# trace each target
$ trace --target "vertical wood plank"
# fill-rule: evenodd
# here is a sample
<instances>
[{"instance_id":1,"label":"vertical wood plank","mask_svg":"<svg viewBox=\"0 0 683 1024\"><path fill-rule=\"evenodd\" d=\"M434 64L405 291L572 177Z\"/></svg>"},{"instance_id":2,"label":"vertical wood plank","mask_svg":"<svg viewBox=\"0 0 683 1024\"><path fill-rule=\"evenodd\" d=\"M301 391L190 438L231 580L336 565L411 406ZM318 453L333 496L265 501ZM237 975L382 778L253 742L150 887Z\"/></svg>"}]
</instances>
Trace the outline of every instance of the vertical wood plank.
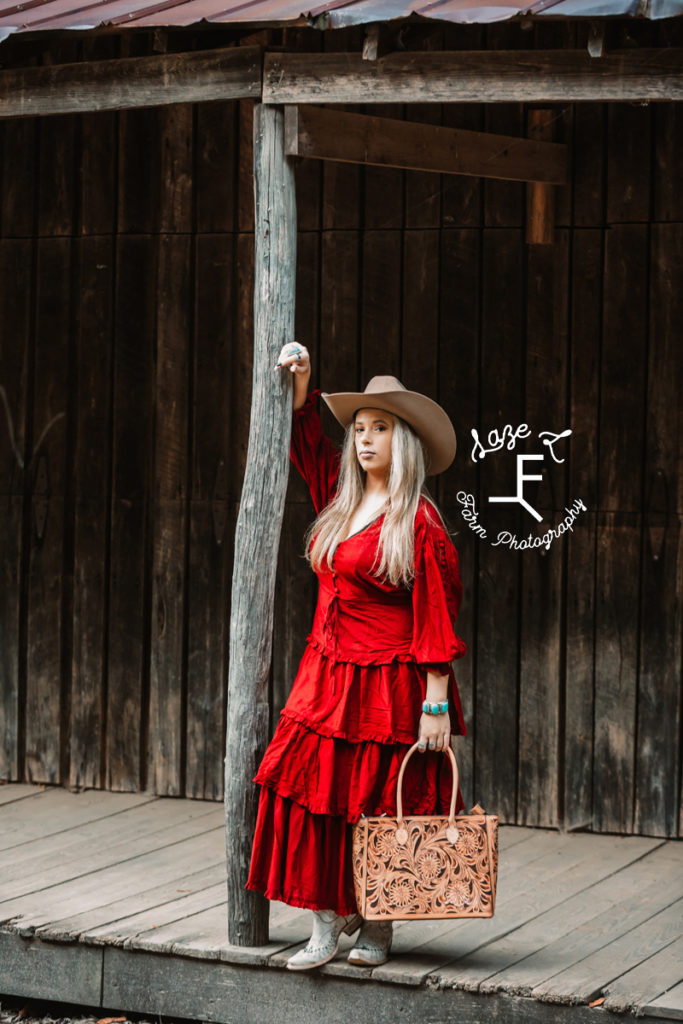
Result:
<instances>
[{"instance_id":1,"label":"vertical wood plank","mask_svg":"<svg viewBox=\"0 0 683 1024\"><path fill-rule=\"evenodd\" d=\"M566 612L565 662L566 666L564 773L564 821L567 828L587 827L592 821L594 698L596 530L596 511L598 503L598 431L602 292L602 231L598 229L573 231L570 363L570 400L569 423L572 433L568 450L568 495L570 500L581 498L589 511L582 514L582 524L567 537Z\"/></svg>"},{"instance_id":2,"label":"vertical wood plank","mask_svg":"<svg viewBox=\"0 0 683 1024\"><path fill-rule=\"evenodd\" d=\"M599 830L629 832L633 829L638 619L642 508L642 461L645 455L643 436L647 337L647 229L641 225L614 225L606 235L600 405L599 490L598 548L596 625L597 629L594 770L594 820Z\"/></svg>"},{"instance_id":3,"label":"vertical wood plank","mask_svg":"<svg viewBox=\"0 0 683 1024\"><path fill-rule=\"evenodd\" d=\"M605 198L604 179L606 119L606 105L591 103L574 105L574 127L571 163L573 184L573 222L575 226L596 227L603 224L605 216Z\"/></svg>"},{"instance_id":4,"label":"vertical wood plank","mask_svg":"<svg viewBox=\"0 0 683 1024\"><path fill-rule=\"evenodd\" d=\"M363 259L361 325L361 387L365 386L372 376L390 374L400 378L401 372L401 338L402 304L401 272L402 268L402 233L395 231L367 231L363 232Z\"/></svg>"},{"instance_id":5,"label":"vertical wood plank","mask_svg":"<svg viewBox=\"0 0 683 1024\"><path fill-rule=\"evenodd\" d=\"M174 233L191 231L193 222L193 108L191 104L175 104L158 108L158 144L161 148L159 194L159 228L161 232Z\"/></svg>"},{"instance_id":6,"label":"vertical wood plank","mask_svg":"<svg viewBox=\"0 0 683 1024\"><path fill-rule=\"evenodd\" d=\"M401 365L402 381L407 388L434 397L437 393L438 368L439 266L439 236L437 232L427 230L405 231L404 240L403 285L403 317L401 347Z\"/></svg>"},{"instance_id":7,"label":"vertical wood plank","mask_svg":"<svg viewBox=\"0 0 683 1024\"><path fill-rule=\"evenodd\" d=\"M400 378L407 388L435 398L438 392L439 366L438 362L439 352L439 232L430 230L408 230L404 232L403 253L401 356L401 369ZM427 466L427 487L433 489L439 481L430 476Z\"/></svg>"},{"instance_id":8,"label":"vertical wood plank","mask_svg":"<svg viewBox=\"0 0 683 1024\"><path fill-rule=\"evenodd\" d=\"M310 625L317 586L316 579L304 556L304 536L313 518L310 502L296 501L290 499L286 505L283 523L283 535L279 553L275 589L275 613L273 641L271 728L275 727L279 714L286 701L306 646L306 638ZM298 482L292 472L289 491L298 490Z\"/></svg>"},{"instance_id":9,"label":"vertical wood plank","mask_svg":"<svg viewBox=\"0 0 683 1024\"><path fill-rule=\"evenodd\" d=\"M156 250L151 240L144 237L119 237L117 245L117 269L115 303L115 333L113 363L113 438L110 561L106 788L118 791L136 791L146 786L142 748L147 729L149 577L150 568L147 558L148 510L151 465L152 413L152 380L154 348L156 294Z\"/></svg>"},{"instance_id":10,"label":"vertical wood plank","mask_svg":"<svg viewBox=\"0 0 683 1024\"><path fill-rule=\"evenodd\" d=\"M402 229L404 220L404 200L405 174L401 169L393 168L374 167L369 165L363 168L364 180L364 230L375 230ZM370 104L363 108L368 115L386 118L402 119L403 107L399 104Z\"/></svg>"},{"instance_id":11,"label":"vertical wood plank","mask_svg":"<svg viewBox=\"0 0 683 1024\"><path fill-rule=\"evenodd\" d=\"M234 306L232 357L232 399L230 405L230 434L229 495L234 501L239 498L246 464L252 383L253 361L253 297L254 275L254 246L253 235L241 234L236 237L236 294Z\"/></svg>"},{"instance_id":12,"label":"vertical wood plank","mask_svg":"<svg viewBox=\"0 0 683 1024\"><path fill-rule=\"evenodd\" d=\"M234 382L231 375L231 329L234 238L229 235L198 236L196 241L192 419L192 478L189 545L187 693L187 744L186 795L203 799L220 799L223 792L222 767L227 685L227 632L230 571L232 567L233 505L229 498L230 450L230 405L234 397Z\"/></svg>"},{"instance_id":13,"label":"vertical wood plank","mask_svg":"<svg viewBox=\"0 0 683 1024\"><path fill-rule=\"evenodd\" d=\"M558 786L564 665L561 638L562 629L564 537L554 540L549 549L543 548L525 552L521 561L522 600L520 642L519 760L517 823L549 827L559 824ZM558 229L555 246L527 248L527 279L525 419L535 439L528 452L545 456L535 467L543 478L534 489L525 487L525 495L544 518L539 524L526 514L524 533L541 534L565 519L565 465L557 464L538 438L539 431L561 432L568 428L566 402L567 344L568 232ZM570 445L560 442L555 448L557 459L566 459Z\"/></svg>"},{"instance_id":14,"label":"vertical wood plank","mask_svg":"<svg viewBox=\"0 0 683 1024\"><path fill-rule=\"evenodd\" d=\"M23 682L20 676L21 652L22 576L26 438L26 423L29 377L33 244L31 240L3 239L0 243L0 279L3 283L0 292L0 383L4 397L0 397L0 497L3 513L0 535L0 707L2 711L0 737L0 779L18 780L23 755Z\"/></svg>"},{"instance_id":15,"label":"vertical wood plank","mask_svg":"<svg viewBox=\"0 0 683 1024\"><path fill-rule=\"evenodd\" d=\"M116 180L118 132L118 113L114 111L96 112L80 116L80 144L77 155L80 199L80 233L84 235L109 234L114 230L116 217ZM119 40L113 36L101 36L83 40L83 60L102 60L117 58L120 48Z\"/></svg>"},{"instance_id":16,"label":"vertical wood plank","mask_svg":"<svg viewBox=\"0 0 683 1024\"><path fill-rule=\"evenodd\" d=\"M442 224L446 227L472 227L479 226L481 221L482 190L482 179L473 176L450 174L442 176ZM443 104L443 124L447 127L475 131L483 131L485 106L476 104Z\"/></svg>"},{"instance_id":17,"label":"vertical wood plank","mask_svg":"<svg viewBox=\"0 0 683 1024\"><path fill-rule=\"evenodd\" d=\"M653 130L655 134L653 180L653 204L655 221L683 222L683 193L679 185L680 169L683 165L683 110L679 103L656 104L653 113Z\"/></svg>"},{"instance_id":18,"label":"vertical wood plank","mask_svg":"<svg viewBox=\"0 0 683 1024\"><path fill-rule=\"evenodd\" d=\"M322 238L321 320L320 386L323 390L331 392L347 388L353 389L359 386L358 374L359 356L358 315L359 233L355 231L324 231ZM337 422L323 410L325 424ZM334 429L334 436L339 437L339 430Z\"/></svg>"},{"instance_id":19,"label":"vertical wood plank","mask_svg":"<svg viewBox=\"0 0 683 1024\"><path fill-rule=\"evenodd\" d=\"M67 410L69 378L71 253L69 240L42 239L38 245L34 379L33 446L30 473L32 499L28 591L26 723L26 777L29 782L60 783L63 700L62 683L62 648L67 630L63 615L65 576L65 517Z\"/></svg>"},{"instance_id":20,"label":"vertical wood plank","mask_svg":"<svg viewBox=\"0 0 683 1024\"><path fill-rule=\"evenodd\" d=\"M605 235L603 326L603 340L600 401L599 494L600 508L611 511L640 512L642 507L642 466L645 453L643 422L645 395L647 336L647 318L648 235L646 227L635 224L614 225Z\"/></svg>"},{"instance_id":21,"label":"vertical wood plank","mask_svg":"<svg viewBox=\"0 0 683 1024\"><path fill-rule=\"evenodd\" d=\"M405 228L436 228L441 224L441 192L442 178L440 174L410 170L405 172ZM440 104L408 104L406 119L428 124L441 125L442 116Z\"/></svg>"},{"instance_id":22,"label":"vertical wood plank","mask_svg":"<svg viewBox=\"0 0 683 1024\"><path fill-rule=\"evenodd\" d=\"M538 182L528 182L526 188L526 240L528 244L539 244L550 245L554 242L556 187ZM554 115L552 110L537 108L527 111L527 133L529 138L552 142L554 135L553 127Z\"/></svg>"},{"instance_id":23,"label":"vertical wood plank","mask_svg":"<svg viewBox=\"0 0 683 1024\"><path fill-rule=\"evenodd\" d=\"M159 205L161 173L162 144L159 136L159 108L120 111L118 123L118 192L117 205L118 231L123 234L152 234L159 230Z\"/></svg>"},{"instance_id":24,"label":"vertical wood plank","mask_svg":"<svg viewBox=\"0 0 683 1024\"><path fill-rule=\"evenodd\" d=\"M289 439L291 428L291 382L275 375L272 369L282 345L293 337L296 269L296 212L294 173L284 153L284 110L260 105L255 110L254 133L255 228L254 371L248 460L236 531L231 606L229 687L225 779L226 845L228 872L228 936L232 944L260 945L268 938L268 903L262 896L245 891L257 808L257 792L251 781L266 746L268 731L268 680L272 650L273 596L287 479Z\"/></svg>"},{"instance_id":25,"label":"vertical wood plank","mask_svg":"<svg viewBox=\"0 0 683 1024\"><path fill-rule=\"evenodd\" d=\"M101 755L105 745L107 577L108 536L110 493L111 418L110 401L114 251L112 240L105 237L82 239L79 245L78 328L76 336L77 396L76 434L72 468L75 497L74 534L74 584L71 667L70 775L69 780L71 786L95 788L101 784Z\"/></svg>"},{"instance_id":26,"label":"vertical wood plank","mask_svg":"<svg viewBox=\"0 0 683 1024\"><path fill-rule=\"evenodd\" d=\"M440 304L438 400L450 416L455 426L458 446L454 465L440 478L440 503L459 555L464 596L456 629L468 645L468 656L454 664L468 735L454 742L461 778L461 788L467 808L480 799L475 787L474 757L477 723L475 712L475 681L478 661L476 639L477 571L481 541L465 526L457 496L460 490L474 495L480 508L477 467L471 458L471 428L480 422L479 407L480 281L480 231L471 229L443 231L440 258Z\"/></svg>"},{"instance_id":27,"label":"vertical wood plank","mask_svg":"<svg viewBox=\"0 0 683 1024\"><path fill-rule=\"evenodd\" d=\"M683 265L683 224L671 224L652 227L650 289L650 326L647 379L647 456L645 466L645 502L643 531L642 576L635 786L635 831L648 834L677 836L679 807L681 687L680 683L683 570L683 546L681 542L681 516L677 515L676 498L680 486L681 456L683 449L683 421L678 384L683 370L682 351L678 334L683 317L683 293L680 270Z\"/></svg>"},{"instance_id":28,"label":"vertical wood plank","mask_svg":"<svg viewBox=\"0 0 683 1024\"><path fill-rule=\"evenodd\" d=\"M610 103L607 108L607 191L606 214L608 223L635 222L647 222L650 208L650 183L651 151L650 147L651 107L628 104Z\"/></svg>"},{"instance_id":29,"label":"vertical wood plank","mask_svg":"<svg viewBox=\"0 0 683 1024\"><path fill-rule=\"evenodd\" d=\"M254 232L253 164L253 134L254 100L239 100L238 105L238 169L237 188L238 192L237 225L238 231L242 233Z\"/></svg>"},{"instance_id":30,"label":"vertical wood plank","mask_svg":"<svg viewBox=\"0 0 683 1024\"><path fill-rule=\"evenodd\" d=\"M635 734L636 712L639 574L640 570L640 524L634 524L632 515L616 512L599 512L597 518L596 654L595 665L595 737L593 767L594 791L594 827L599 831L629 833L633 831Z\"/></svg>"},{"instance_id":31,"label":"vertical wood plank","mask_svg":"<svg viewBox=\"0 0 683 1024\"><path fill-rule=\"evenodd\" d=\"M479 509L488 534L487 543L480 546L477 616L478 629L476 699L475 793L485 806L495 807L504 821L516 821L516 790L518 738L519 579L521 553L493 543L501 529L522 537L521 518L514 505L488 503L488 497L515 494L515 462L514 452L479 461L481 488ZM483 232L482 327L480 364L482 368L479 436L485 436L491 428L523 422L523 394L524 364L522 290L523 242L521 230L494 229ZM501 290L500 281L506 281L506 288Z\"/></svg>"},{"instance_id":32,"label":"vertical wood plank","mask_svg":"<svg viewBox=\"0 0 683 1024\"><path fill-rule=\"evenodd\" d=\"M69 236L75 233L77 208L76 203L76 146L79 139L77 114L40 119L40 156L38 210L38 231L41 236Z\"/></svg>"},{"instance_id":33,"label":"vertical wood plank","mask_svg":"<svg viewBox=\"0 0 683 1024\"><path fill-rule=\"evenodd\" d=\"M237 142L238 103L234 101L202 103L196 105L196 138L194 183L196 222L197 233L230 232L235 230L236 205Z\"/></svg>"},{"instance_id":34,"label":"vertical wood plank","mask_svg":"<svg viewBox=\"0 0 683 1024\"><path fill-rule=\"evenodd\" d=\"M39 118L5 120L1 126L2 136L1 162L2 166L2 194L0 198L0 221L3 237L31 237L34 233L37 207L36 198L38 183L37 171Z\"/></svg>"},{"instance_id":35,"label":"vertical wood plank","mask_svg":"<svg viewBox=\"0 0 683 1024\"><path fill-rule=\"evenodd\" d=\"M150 627L150 693L147 785L156 793L171 796L181 795L183 790L185 715L185 647L184 630L188 468L188 377L191 258L190 237L161 235L159 240L157 304L156 359L154 389L154 502L152 516L152 591Z\"/></svg>"}]
</instances>

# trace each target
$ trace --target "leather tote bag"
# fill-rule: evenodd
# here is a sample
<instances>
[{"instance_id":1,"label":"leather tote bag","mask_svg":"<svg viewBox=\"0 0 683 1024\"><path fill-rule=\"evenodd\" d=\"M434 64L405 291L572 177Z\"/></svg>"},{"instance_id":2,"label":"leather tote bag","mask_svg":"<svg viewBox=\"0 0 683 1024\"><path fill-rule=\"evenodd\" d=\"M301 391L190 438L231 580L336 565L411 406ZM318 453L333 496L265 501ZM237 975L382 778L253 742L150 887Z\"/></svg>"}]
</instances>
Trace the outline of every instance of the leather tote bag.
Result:
<instances>
[{"instance_id":1,"label":"leather tote bag","mask_svg":"<svg viewBox=\"0 0 683 1024\"><path fill-rule=\"evenodd\" d=\"M443 751L450 759L453 775L453 788L448 816L403 816L402 785L407 761L417 749L417 742L407 752L401 766L397 783L397 818L385 816L362 818L353 827L353 867L355 891L359 913L367 920L403 920L490 917L494 914L497 873L498 817L485 813L478 805L468 814L455 814L459 774L453 750L449 747Z\"/></svg>"}]
</instances>

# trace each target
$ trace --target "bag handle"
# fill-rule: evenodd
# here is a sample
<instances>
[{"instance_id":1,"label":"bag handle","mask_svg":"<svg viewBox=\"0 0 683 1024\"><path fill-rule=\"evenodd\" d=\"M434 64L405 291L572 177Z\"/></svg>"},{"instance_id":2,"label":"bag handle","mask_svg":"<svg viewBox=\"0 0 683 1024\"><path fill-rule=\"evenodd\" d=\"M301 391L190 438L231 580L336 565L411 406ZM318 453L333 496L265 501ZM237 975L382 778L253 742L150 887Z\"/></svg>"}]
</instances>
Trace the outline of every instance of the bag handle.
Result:
<instances>
[{"instance_id":1,"label":"bag handle","mask_svg":"<svg viewBox=\"0 0 683 1024\"><path fill-rule=\"evenodd\" d=\"M459 771L454 753L450 745L443 748L442 752L448 755L450 759L453 777L453 785L449 813L449 828L455 828L455 811L459 782ZM405 769L408 761L411 756L418 748L417 741L406 753L400 769L397 784L397 822L399 830L403 828L403 813L402 786Z\"/></svg>"}]
</instances>

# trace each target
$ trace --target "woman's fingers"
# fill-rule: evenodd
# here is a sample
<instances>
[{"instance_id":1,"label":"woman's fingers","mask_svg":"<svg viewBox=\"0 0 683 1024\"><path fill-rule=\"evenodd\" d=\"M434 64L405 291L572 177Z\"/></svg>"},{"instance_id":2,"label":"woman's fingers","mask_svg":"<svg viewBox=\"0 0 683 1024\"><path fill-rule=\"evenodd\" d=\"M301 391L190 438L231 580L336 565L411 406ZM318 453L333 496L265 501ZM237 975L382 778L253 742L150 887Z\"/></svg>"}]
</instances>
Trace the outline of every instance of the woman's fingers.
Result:
<instances>
[{"instance_id":1,"label":"woman's fingers","mask_svg":"<svg viewBox=\"0 0 683 1024\"><path fill-rule=\"evenodd\" d=\"M427 750L436 751L443 751L450 744L450 716L432 716L423 714L420 720L418 734L418 752L423 753Z\"/></svg>"},{"instance_id":2,"label":"woman's fingers","mask_svg":"<svg viewBox=\"0 0 683 1024\"><path fill-rule=\"evenodd\" d=\"M306 347L296 342L293 342L283 346L274 369L277 370L287 366L293 374L294 372L304 373L308 372L310 365L310 356Z\"/></svg>"}]
</instances>

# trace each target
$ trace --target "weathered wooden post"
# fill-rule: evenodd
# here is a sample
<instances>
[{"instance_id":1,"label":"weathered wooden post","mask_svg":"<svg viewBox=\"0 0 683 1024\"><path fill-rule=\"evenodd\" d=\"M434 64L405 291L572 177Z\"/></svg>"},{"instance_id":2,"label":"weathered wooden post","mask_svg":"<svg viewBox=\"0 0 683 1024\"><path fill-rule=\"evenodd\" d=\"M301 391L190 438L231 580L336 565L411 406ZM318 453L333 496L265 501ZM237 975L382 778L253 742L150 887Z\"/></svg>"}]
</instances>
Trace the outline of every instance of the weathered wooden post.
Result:
<instances>
[{"instance_id":1,"label":"weathered wooden post","mask_svg":"<svg viewBox=\"0 0 683 1024\"><path fill-rule=\"evenodd\" d=\"M261 945L268 940L268 903L263 897L245 890L257 805L257 792L252 780L267 743L269 723L268 681L272 649L274 583L287 480L291 414L290 375L272 372L282 345L294 337L296 249L296 206L293 168L284 153L284 111L276 106L256 105L254 123L255 255L253 388L247 463L236 530L232 593L225 777L225 798L229 943L236 945Z\"/></svg>"}]
</instances>

